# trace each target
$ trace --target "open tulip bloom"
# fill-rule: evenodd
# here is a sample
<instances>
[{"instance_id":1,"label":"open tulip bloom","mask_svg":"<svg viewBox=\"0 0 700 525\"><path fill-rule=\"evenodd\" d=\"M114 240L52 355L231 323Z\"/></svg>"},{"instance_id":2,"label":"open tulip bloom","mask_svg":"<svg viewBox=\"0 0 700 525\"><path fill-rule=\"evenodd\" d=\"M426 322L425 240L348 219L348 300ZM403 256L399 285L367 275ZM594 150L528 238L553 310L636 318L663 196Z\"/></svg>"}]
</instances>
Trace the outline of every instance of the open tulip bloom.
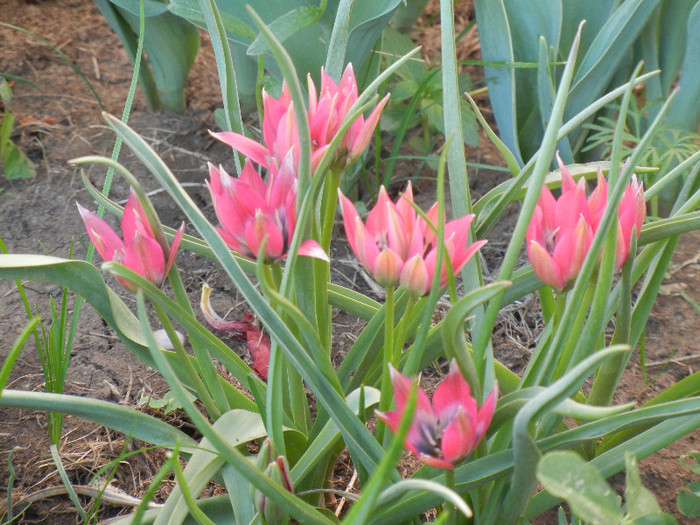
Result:
<instances>
[{"instance_id":1,"label":"open tulip bloom","mask_svg":"<svg viewBox=\"0 0 700 525\"><path fill-rule=\"evenodd\" d=\"M232 177L222 169L209 164L210 179L207 183L211 193L216 214L222 226L216 229L229 247L242 255L255 259L259 256L259 249L266 238L264 257L265 262L272 262L285 256L294 233L296 213L297 180L290 150L278 171L270 171L267 184L253 167L250 162L246 162L239 178ZM300 245L299 254L328 260L327 256L315 240L307 240Z\"/></svg>"},{"instance_id":2,"label":"open tulip bloom","mask_svg":"<svg viewBox=\"0 0 700 525\"><path fill-rule=\"evenodd\" d=\"M144 210L136 194L132 189L123 212L121 224L123 239L118 236L108 224L96 215L76 203L91 240L103 260L120 263L157 286L161 286L174 262L184 230L184 222L176 233L171 247L164 247L158 242ZM120 283L130 290L135 289L132 285L123 279L119 279Z\"/></svg>"},{"instance_id":3,"label":"open tulip bloom","mask_svg":"<svg viewBox=\"0 0 700 525\"><path fill-rule=\"evenodd\" d=\"M232 132L210 133L216 138L227 144L254 162L270 170L277 170L289 152L293 151L295 166L298 166L300 147L299 137L293 103L288 88L285 82L279 99L275 99L263 90L263 145L243 135ZM309 106L307 115L310 129L312 170L315 170L333 138L338 132L350 109L358 99L357 85L351 63L346 69L338 85L322 70L321 94L317 97L315 85L309 76L308 82L309 92ZM356 119L344 135L336 157L341 169L346 168L360 156L367 146L379 120L380 114L388 99L388 94L374 109L366 120L361 115Z\"/></svg>"},{"instance_id":4,"label":"open tulip bloom","mask_svg":"<svg viewBox=\"0 0 700 525\"><path fill-rule=\"evenodd\" d=\"M369 213L365 225L350 200L340 193L340 197L346 234L351 248L360 261L381 285L389 288L400 282L414 295L423 296L429 292L435 270L437 255L437 238L433 229L414 209L411 182L396 204L390 200L384 187L380 188L377 204ZM450 259L454 274L458 273L479 248L485 244L485 240L468 244L469 228L474 216L467 215L445 224L445 253ZM438 221L437 202L425 215L434 226ZM441 288L447 285L447 266L443 264L440 283Z\"/></svg>"},{"instance_id":5,"label":"open tulip bloom","mask_svg":"<svg viewBox=\"0 0 700 525\"><path fill-rule=\"evenodd\" d=\"M586 198L586 182L583 177L576 183L567 168L558 158L562 177L562 188L560 197L556 200L547 186L543 188L526 234L528 257L537 276L549 285L562 291L575 279L579 272L608 203L608 188L607 181L599 170L597 188ZM621 267L629 254L632 232L639 236L646 214L643 188L634 176L624 193L618 209L616 263L616 270Z\"/></svg>"},{"instance_id":6,"label":"open tulip bloom","mask_svg":"<svg viewBox=\"0 0 700 525\"><path fill-rule=\"evenodd\" d=\"M485 434L494 414L497 394L497 386L493 389L479 409L471 394L469 385L463 377L454 358L447 376L434 392L431 402L422 388L417 391L416 407L408 434L404 445L423 462L437 468L452 469L475 449ZM397 410L375 413L394 433L399 428L412 387L414 382L389 365Z\"/></svg>"}]
</instances>

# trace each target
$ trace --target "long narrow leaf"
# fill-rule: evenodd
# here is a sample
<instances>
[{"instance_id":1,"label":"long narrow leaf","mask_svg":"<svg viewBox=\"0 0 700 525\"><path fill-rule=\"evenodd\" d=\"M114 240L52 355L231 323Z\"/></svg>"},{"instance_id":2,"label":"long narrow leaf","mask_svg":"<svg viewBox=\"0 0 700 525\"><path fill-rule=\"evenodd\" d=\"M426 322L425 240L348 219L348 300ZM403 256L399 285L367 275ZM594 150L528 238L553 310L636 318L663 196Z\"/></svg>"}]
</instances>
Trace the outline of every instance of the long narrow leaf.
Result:
<instances>
[{"instance_id":1,"label":"long narrow leaf","mask_svg":"<svg viewBox=\"0 0 700 525\"><path fill-rule=\"evenodd\" d=\"M318 400L333 418L341 429L347 445L368 470L372 471L382 455L382 450L367 429L348 407L344 400L324 379L316 367L312 357L296 339L279 317L259 294L215 229L207 220L167 167L152 149L135 133L127 126L112 117L107 116L107 122L124 140L183 210L191 222L209 244L216 257L270 334L278 341L288 359L304 378L316 395Z\"/></svg>"}]
</instances>

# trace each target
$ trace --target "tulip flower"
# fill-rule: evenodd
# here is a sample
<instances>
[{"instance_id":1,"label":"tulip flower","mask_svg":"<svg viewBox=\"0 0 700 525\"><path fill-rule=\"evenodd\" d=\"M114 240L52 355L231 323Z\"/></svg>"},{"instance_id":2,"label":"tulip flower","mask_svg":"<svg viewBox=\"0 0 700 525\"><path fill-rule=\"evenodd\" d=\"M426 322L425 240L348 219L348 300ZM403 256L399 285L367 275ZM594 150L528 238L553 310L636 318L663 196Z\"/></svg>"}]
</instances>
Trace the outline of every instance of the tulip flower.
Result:
<instances>
[{"instance_id":1,"label":"tulip flower","mask_svg":"<svg viewBox=\"0 0 700 525\"><path fill-rule=\"evenodd\" d=\"M184 222L176 233L171 247L164 247L158 242L144 210L136 194L132 189L123 212L121 225L122 227L123 241L107 223L88 210L77 204L80 213L92 242L104 261L112 261L122 264L157 286L161 286L174 262L175 258L184 229ZM128 289L135 290L134 286L126 280L119 278L120 283Z\"/></svg>"},{"instance_id":2,"label":"tulip flower","mask_svg":"<svg viewBox=\"0 0 700 525\"><path fill-rule=\"evenodd\" d=\"M308 76L310 134L312 143L317 146L327 146L338 132L349 111L358 99L358 90L352 64L348 63L339 84L335 83L322 68L320 97L316 98L316 88L310 76ZM381 112L388 101L390 95L386 95L373 110L367 119L360 115L351 125L343 137L339 148L336 154L336 160L340 165L341 169L346 168L359 158L368 145L380 118Z\"/></svg>"},{"instance_id":3,"label":"tulip flower","mask_svg":"<svg viewBox=\"0 0 700 525\"><path fill-rule=\"evenodd\" d=\"M436 388L431 402L425 392L419 388L417 392L416 407L408 434L404 445L419 458L422 462L437 468L452 469L475 449L485 434L494 414L497 394L497 387L488 395L481 408L477 408L477 403L470 393L470 389L453 358L450 369L444 381ZM410 392L414 382L389 365L397 409L389 412L376 412L377 416L384 421L392 431L396 432L401 422Z\"/></svg>"},{"instance_id":4,"label":"tulip flower","mask_svg":"<svg viewBox=\"0 0 700 525\"><path fill-rule=\"evenodd\" d=\"M213 137L227 144L254 162L271 171L278 170L287 154L293 150L294 166L298 167L300 146L295 112L290 93L285 82L280 98L276 100L263 90L263 145L243 135L232 132L211 133ZM315 170L352 106L358 98L357 86L351 63L346 69L338 85L322 69L322 81L320 98L316 93L316 88L310 76L308 80L309 94L309 108L307 114L310 129L312 170ZM382 110L388 100L388 94L374 109L366 120L361 115L356 119L344 135L335 159L342 169L346 168L358 158L367 146L376 127Z\"/></svg>"},{"instance_id":5,"label":"tulip flower","mask_svg":"<svg viewBox=\"0 0 700 525\"><path fill-rule=\"evenodd\" d=\"M562 161L558 159L562 175L562 188L560 197L556 200L547 186L543 188L526 233L528 257L537 276L549 285L562 291L577 277L607 206L608 192L607 182L599 170L597 186L590 196L586 198L586 182L583 177L576 183ZM642 187L634 176L625 191L618 210L618 232L616 256L616 270L622 266L628 255L633 231L639 236L646 214L646 207Z\"/></svg>"},{"instance_id":6,"label":"tulip flower","mask_svg":"<svg viewBox=\"0 0 700 525\"><path fill-rule=\"evenodd\" d=\"M384 187L380 188L378 202L368 215L366 225L362 221L357 211L349 199L339 192L345 229L351 248L361 262L381 285L389 287L401 282L415 296L423 296L430 290L437 261L437 238L433 229L414 209L411 182L396 204L390 200ZM472 256L486 241L478 241L468 245L469 227L474 216L468 215L445 224L445 255L450 259L454 274L458 273ZM438 221L438 209L436 204L425 214L432 224L436 225ZM447 285L447 266L443 263L440 284L442 288Z\"/></svg>"},{"instance_id":7,"label":"tulip flower","mask_svg":"<svg viewBox=\"0 0 700 525\"><path fill-rule=\"evenodd\" d=\"M216 214L222 227L216 228L228 246L235 251L250 258L256 259L264 239L266 239L264 258L265 262L272 262L285 256L294 233L296 217L296 205L297 181L290 151L277 172L270 172L267 184L253 167L251 163L247 161L239 178L232 177L222 169L209 164L210 179L207 183L211 193ZM306 240L300 247L299 254L329 260L316 241Z\"/></svg>"}]
</instances>

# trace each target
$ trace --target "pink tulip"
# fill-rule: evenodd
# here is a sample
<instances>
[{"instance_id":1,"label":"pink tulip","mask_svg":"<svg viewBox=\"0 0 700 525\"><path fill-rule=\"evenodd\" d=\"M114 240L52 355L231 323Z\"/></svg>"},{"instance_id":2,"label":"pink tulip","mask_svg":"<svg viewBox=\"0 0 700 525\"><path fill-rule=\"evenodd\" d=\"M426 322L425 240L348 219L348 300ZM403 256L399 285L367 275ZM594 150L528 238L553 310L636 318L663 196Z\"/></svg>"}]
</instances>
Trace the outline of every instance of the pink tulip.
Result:
<instances>
[{"instance_id":1,"label":"pink tulip","mask_svg":"<svg viewBox=\"0 0 700 525\"><path fill-rule=\"evenodd\" d=\"M349 62L338 85L322 70L322 75L320 98L316 98L316 88L310 76L308 77L310 134L312 143L322 147L330 143L333 138L338 132L350 109L358 99L358 89L352 66ZM367 119L360 115L351 125L343 137L339 148L336 154L336 162L342 170L359 158L368 145L380 118L381 112L388 101L390 95L386 95L373 110Z\"/></svg>"},{"instance_id":2,"label":"pink tulip","mask_svg":"<svg viewBox=\"0 0 700 525\"><path fill-rule=\"evenodd\" d=\"M299 161L299 137L293 103L287 86L284 83L280 99L274 99L263 90L263 145L243 135L232 132L210 133L216 138L227 144L254 162L272 171L278 170L289 151L293 151L295 168ZM338 131L349 110L358 98L357 86L351 64L349 64L338 86L323 70L322 75L321 95L317 97L316 88L310 77L308 81L309 91L309 107L307 115L309 121L312 149L311 164L314 171L327 150L330 142ZM344 135L335 160L342 170L353 163L362 153L369 143L383 108L388 100L388 94L375 108L366 120L361 115L356 119Z\"/></svg>"},{"instance_id":3,"label":"pink tulip","mask_svg":"<svg viewBox=\"0 0 700 525\"><path fill-rule=\"evenodd\" d=\"M395 205L389 198L384 187L380 188L378 202L370 212L364 225L352 203L339 192L345 229L351 248L361 262L382 286L389 287L401 282L413 295L422 296L429 292L435 270L437 254L437 238L432 228L413 208L412 188L410 183ZM469 227L474 216L468 215L445 224L445 256L450 258L454 274L458 273L472 256L487 241L478 241L468 245ZM438 210L436 203L426 214L432 224L437 226ZM447 283L447 266L443 263L440 284L443 288Z\"/></svg>"},{"instance_id":4,"label":"pink tulip","mask_svg":"<svg viewBox=\"0 0 700 525\"><path fill-rule=\"evenodd\" d=\"M104 261L112 261L122 264L157 286L161 286L174 262L175 258L184 229L184 222L177 232L170 248L164 247L156 240L152 227L136 194L132 188L122 216L122 232L124 241L117 235L107 223L88 210L77 204L80 213L92 242ZM126 280L119 278L120 283L128 289L135 290L134 286Z\"/></svg>"},{"instance_id":5,"label":"pink tulip","mask_svg":"<svg viewBox=\"0 0 700 525\"><path fill-rule=\"evenodd\" d=\"M470 395L470 387L461 374L455 360L451 361L449 372L444 381L436 388L431 402L423 390L418 388L416 406L411 425L404 445L423 462L436 468L452 469L475 449L485 434L494 414L498 387L495 387L478 410L476 400ZM397 410L388 412L376 412L377 416L384 421L391 430L396 432L401 422L413 382L389 365L390 369Z\"/></svg>"},{"instance_id":6,"label":"pink tulip","mask_svg":"<svg viewBox=\"0 0 700 525\"><path fill-rule=\"evenodd\" d=\"M264 239L266 239L264 258L266 262L278 260L286 255L295 230L297 181L290 152L285 158L278 172L270 172L267 185L250 162L246 162L239 178L230 177L222 168L217 168L209 164L210 179L208 184L212 197L216 214L222 227L217 229L228 246L235 251L250 258L256 259ZM300 247L299 254L329 260L320 246L314 240L306 240Z\"/></svg>"},{"instance_id":7,"label":"pink tulip","mask_svg":"<svg viewBox=\"0 0 700 525\"><path fill-rule=\"evenodd\" d=\"M537 276L549 285L559 290L563 290L575 279L579 272L607 206L607 182L599 170L597 187L587 199L586 194L586 182L583 177L576 183L568 170L558 158L562 176L562 189L560 198L555 199L548 188L544 186L526 234L528 257ZM616 256L616 269L620 268L626 259L630 249L632 230L639 236L646 214L646 207L642 188L635 177L624 192L618 211L618 236Z\"/></svg>"}]
</instances>

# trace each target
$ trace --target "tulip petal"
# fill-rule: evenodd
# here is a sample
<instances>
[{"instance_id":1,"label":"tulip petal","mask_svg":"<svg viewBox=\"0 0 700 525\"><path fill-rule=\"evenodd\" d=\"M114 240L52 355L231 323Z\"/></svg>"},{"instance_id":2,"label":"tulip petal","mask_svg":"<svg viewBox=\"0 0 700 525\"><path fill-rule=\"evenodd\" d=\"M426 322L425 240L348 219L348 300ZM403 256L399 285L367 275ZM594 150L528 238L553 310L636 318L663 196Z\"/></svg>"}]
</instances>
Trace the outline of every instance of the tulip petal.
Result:
<instances>
[{"instance_id":1,"label":"tulip petal","mask_svg":"<svg viewBox=\"0 0 700 525\"><path fill-rule=\"evenodd\" d=\"M185 225L184 220L180 227L177 231L173 239L173 241L169 251L168 260L166 265L165 274L167 275L172 267L175 261L181 240L184 233Z\"/></svg>"},{"instance_id":2,"label":"tulip petal","mask_svg":"<svg viewBox=\"0 0 700 525\"><path fill-rule=\"evenodd\" d=\"M105 262L113 261L122 262L125 250L125 246L122 240L106 222L93 213L76 203L90 238L97 251Z\"/></svg>"},{"instance_id":3,"label":"tulip petal","mask_svg":"<svg viewBox=\"0 0 700 525\"><path fill-rule=\"evenodd\" d=\"M528 257L537 277L547 284L559 290L563 289L565 284L558 266L556 266L549 252L537 242L533 240L528 245Z\"/></svg>"},{"instance_id":4,"label":"tulip petal","mask_svg":"<svg viewBox=\"0 0 700 525\"><path fill-rule=\"evenodd\" d=\"M165 259L160 244L153 239L143 236L138 230L132 240L126 248L123 262L125 266L158 286L162 285L165 275Z\"/></svg>"},{"instance_id":5,"label":"tulip petal","mask_svg":"<svg viewBox=\"0 0 700 525\"><path fill-rule=\"evenodd\" d=\"M243 135L232 132L220 132L218 133L209 131L210 135L216 139L223 142L254 162L268 169L272 168L269 161L271 157L271 153L266 147Z\"/></svg>"},{"instance_id":6,"label":"tulip petal","mask_svg":"<svg viewBox=\"0 0 700 525\"><path fill-rule=\"evenodd\" d=\"M459 461L472 452L475 447L475 431L474 416L468 413L460 406L457 412L446 427L443 433L441 441L441 447L443 458L447 461L454 463Z\"/></svg>"},{"instance_id":7,"label":"tulip petal","mask_svg":"<svg viewBox=\"0 0 700 525\"><path fill-rule=\"evenodd\" d=\"M310 240L303 241L300 246L298 251L299 255L311 257L322 260L326 262L330 263L330 260L328 256L321 246L314 240L308 239Z\"/></svg>"},{"instance_id":8,"label":"tulip petal","mask_svg":"<svg viewBox=\"0 0 700 525\"><path fill-rule=\"evenodd\" d=\"M427 294L430 289L431 279L424 260L418 253L405 263L399 278L401 284L409 291L417 296L421 297Z\"/></svg>"},{"instance_id":9,"label":"tulip petal","mask_svg":"<svg viewBox=\"0 0 700 525\"><path fill-rule=\"evenodd\" d=\"M454 358L451 362L449 372L444 380L439 384L434 393L432 398L433 408L438 418L441 420L449 419L457 412L460 406L467 414L475 416L477 411L476 401L471 395L470 387L464 378Z\"/></svg>"}]
</instances>

